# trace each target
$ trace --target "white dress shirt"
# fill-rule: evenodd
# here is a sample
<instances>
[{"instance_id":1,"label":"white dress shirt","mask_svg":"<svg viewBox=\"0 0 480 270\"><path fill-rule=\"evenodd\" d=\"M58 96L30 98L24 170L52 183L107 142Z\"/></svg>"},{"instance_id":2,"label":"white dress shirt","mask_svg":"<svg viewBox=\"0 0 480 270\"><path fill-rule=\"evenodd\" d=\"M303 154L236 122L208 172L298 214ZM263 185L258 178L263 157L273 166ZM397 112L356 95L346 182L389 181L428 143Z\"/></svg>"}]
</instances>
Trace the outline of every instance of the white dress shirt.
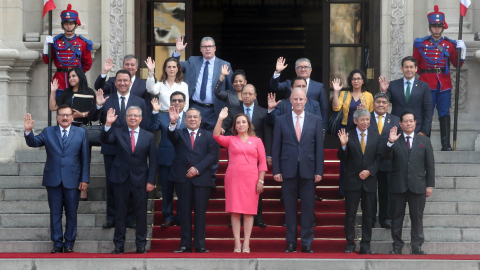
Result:
<instances>
[{"instance_id":1,"label":"white dress shirt","mask_svg":"<svg viewBox=\"0 0 480 270\"><path fill-rule=\"evenodd\" d=\"M134 135L135 139L135 147L136 145L138 140L138 136L140 128L141 127L137 127L134 131L135 131ZM105 133L106 132L108 132L110 130L111 126L110 127L104 126ZM129 136L131 136L131 132L132 130L129 126L128 128L129 132Z\"/></svg>"},{"instance_id":2,"label":"white dress shirt","mask_svg":"<svg viewBox=\"0 0 480 270\"><path fill-rule=\"evenodd\" d=\"M146 86L147 92L153 95L159 95L159 104L161 104L161 110L165 111L169 109L170 105L170 100L171 94L177 91L182 92L185 96L185 104L184 111L186 112L189 107L189 98L188 85L184 82L178 83L174 83L171 87L167 81L163 82L159 82L155 83L154 77L149 77L146 81Z\"/></svg>"},{"instance_id":3,"label":"white dress shirt","mask_svg":"<svg viewBox=\"0 0 480 270\"><path fill-rule=\"evenodd\" d=\"M204 104L213 104L213 80L214 66L216 58L216 57L211 58L213 59L208 60L209 62L208 70L209 74L208 75L208 79L206 87L206 95L205 100L202 101L200 98L201 87L203 79L203 73L207 59L203 58L203 63L200 69L196 84L195 91L192 98L195 101Z\"/></svg>"},{"instance_id":4,"label":"white dress shirt","mask_svg":"<svg viewBox=\"0 0 480 270\"><path fill-rule=\"evenodd\" d=\"M309 84L310 82L310 78L307 78L306 81L307 85L306 90L306 94L308 91ZM273 79L278 79L276 78L280 77L280 73L276 74L278 73L274 72Z\"/></svg>"},{"instance_id":5,"label":"white dress shirt","mask_svg":"<svg viewBox=\"0 0 480 270\"><path fill-rule=\"evenodd\" d=\"M381 120L382 122L382 126L385 127L385 121L386 113L385 113L382 118ZM377 125L378 126L379 117L377 116L379 116L374 110L374 113Z\"/></svg>"},{"instance_id":6,"label":"white dress shirt","mask_svg":"<svg viewBox=\"0 0 480 270\"><path fill-rule=\"evenodd\" d=\"M410 82L410 96L412 93L413 87L415 79L415 78L414 76L411 80L407 80L404 76L403 80L404 82L404 93L406 96L407 85L408 87L407 82L407 81Z\"/></svg>"},{"instance_id":7,"label":"white dress shirt","mask_svg":"<svg viewBox=\"0 0 480 270\"><path fill-rule=\"evenodd\" d=\"M304 111L299 115L300 117L300 124L301 130L303 133L303 128L305 116L305 111ZM294 128L296 127L297 117L298 117L296 113L292 110L293 124Z\"/></svg>"}]
</instances>

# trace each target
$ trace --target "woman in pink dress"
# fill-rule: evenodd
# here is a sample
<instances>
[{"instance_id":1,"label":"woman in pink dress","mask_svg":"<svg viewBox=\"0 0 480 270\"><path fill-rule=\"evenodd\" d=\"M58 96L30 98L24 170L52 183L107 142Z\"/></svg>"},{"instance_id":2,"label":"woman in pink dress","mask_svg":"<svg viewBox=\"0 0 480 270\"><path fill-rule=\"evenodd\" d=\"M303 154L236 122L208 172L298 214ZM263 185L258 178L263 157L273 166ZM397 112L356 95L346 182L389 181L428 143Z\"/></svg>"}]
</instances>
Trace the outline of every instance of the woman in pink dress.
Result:
<instances>
[{"instance_id":1,"label":"woman in pink dress","mask_svg":"<svg viewBox=\"0 0 480 270\"><path fill-rule=\"evenodd\" d=\"M234 252L239 253L242 249L242 245L240 239L241 215L244 214L243 225L244 223L244 232L243 253L250 253L249 243L254 220L254 215L256 215L259 196L263 191L264 176L267 169L265 150L261 139L255 136L254 128L249 118L244 114L239 114L234 117L232 129L232 136L225 136L221 135L222 125L223 121L228 115L228 108L224 107L221 112L213 133L214 139L222 146L228 149L229 157L229 161L225 176L225 198L226 212L231 212L231 219L232 227L235 243Z\"/></svg>"}]
</instances>

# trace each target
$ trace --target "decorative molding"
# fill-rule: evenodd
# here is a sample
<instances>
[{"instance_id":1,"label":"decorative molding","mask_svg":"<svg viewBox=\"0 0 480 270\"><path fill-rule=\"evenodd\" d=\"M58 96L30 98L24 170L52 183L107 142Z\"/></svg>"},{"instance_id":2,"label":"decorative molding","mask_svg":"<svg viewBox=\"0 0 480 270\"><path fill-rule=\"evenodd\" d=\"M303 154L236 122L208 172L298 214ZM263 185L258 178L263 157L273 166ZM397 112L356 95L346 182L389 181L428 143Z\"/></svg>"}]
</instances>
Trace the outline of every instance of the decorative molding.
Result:
<instances>
[{"instance_id":1,"label":"decorative molding","mask_svg":"<svg viewBox=\"0 0 480 270\"><path fill-rule=\"evenodd\" d=\"M405 28L405 0L391 0L391 27L390 36L391 40L390 49L390 79L393 80L402 77L402 73L400 69L401 64L401 60L404 56L404 50Z\"/></svg>"},{"instance_id":2,"label":"decorative molding","mask_svg":"<svg viewBox=\"0 0 480 270\"><path fill-rule=\"evenodd\" d=\"M467 85L468 79L468 70L466 69L461 69L460 72L460 83L459 100L458 109L459 107L459 112L465 112L466 106L467 97L468 89ZM452 114L454 113L455 105L455 96L456 88L455 90L456 82L456 69L452 68L450 70L450 74L452 82L453 87L452 89L451 102L450 113Z\"/></svg>"},{"instance_id":3,"label":"decorative molding","mask_svg":"<svg viewBox=\"0 0 480 270\"><path fill-rule=\"evenodd\" d=\"M124 10L124 0L110 0L110 56L113 60L114 66L110 72L109 76L114 76L115 72L123 65L119 64L122 63L124 55L124 31L125 27Z\"/></svg>"},{"instance_id":4,"label":"decorative molding","mask_svg":"<svg viewBox=\"0 0 480 270\"><path fill-rule=\"evenodd\" d=\"M0 136L5 137L24 137L24 128L16 128L12 126L1 126L0 129ZM33 130L35 135L39 133L37 130Z\"/></svg>"}]
</instances>

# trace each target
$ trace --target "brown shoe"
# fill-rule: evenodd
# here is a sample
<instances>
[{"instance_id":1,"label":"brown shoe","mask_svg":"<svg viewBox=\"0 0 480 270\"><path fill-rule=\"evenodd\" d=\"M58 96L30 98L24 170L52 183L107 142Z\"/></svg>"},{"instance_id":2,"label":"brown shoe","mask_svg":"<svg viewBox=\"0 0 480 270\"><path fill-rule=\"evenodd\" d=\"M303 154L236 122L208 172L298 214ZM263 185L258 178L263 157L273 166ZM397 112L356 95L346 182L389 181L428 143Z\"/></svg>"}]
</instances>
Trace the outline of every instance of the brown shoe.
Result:
<instances>
[{"instance_id":1,"label":"brown shoe","mask_svg":"<svg viewBox=\"0 0 480 270\"><path fill-rule=\"evenodd\" d=\"M160 225L160 226L164 228L167 228L174 225L174 223L168 220L165 220L167 221L163 221L165 222Z\"/></svg>"}]
</instances>

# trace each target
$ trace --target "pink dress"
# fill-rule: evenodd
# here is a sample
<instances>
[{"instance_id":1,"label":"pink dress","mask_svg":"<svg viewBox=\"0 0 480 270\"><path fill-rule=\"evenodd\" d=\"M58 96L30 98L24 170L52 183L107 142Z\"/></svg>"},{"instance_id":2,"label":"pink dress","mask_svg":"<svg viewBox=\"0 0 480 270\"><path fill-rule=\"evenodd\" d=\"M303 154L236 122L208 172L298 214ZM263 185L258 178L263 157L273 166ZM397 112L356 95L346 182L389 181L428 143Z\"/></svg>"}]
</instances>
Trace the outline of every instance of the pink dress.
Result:
<instances>
[{"instance_id":1,"label":"pink dress","mask_svg":"<svg viewBox=\"0 0 480 270\"><path fill-rule=\"evenodd\" d=\"M259 195L256 192L257 183L259 178L259 171L267 171L266 157L265 150L263 143L258 137L250 136L244 144L239 136L223 136L213 137L220 145L228 149L229 161L225 176L225 210L226 212L256 215Z\"/></svg>"}]
</instances>

